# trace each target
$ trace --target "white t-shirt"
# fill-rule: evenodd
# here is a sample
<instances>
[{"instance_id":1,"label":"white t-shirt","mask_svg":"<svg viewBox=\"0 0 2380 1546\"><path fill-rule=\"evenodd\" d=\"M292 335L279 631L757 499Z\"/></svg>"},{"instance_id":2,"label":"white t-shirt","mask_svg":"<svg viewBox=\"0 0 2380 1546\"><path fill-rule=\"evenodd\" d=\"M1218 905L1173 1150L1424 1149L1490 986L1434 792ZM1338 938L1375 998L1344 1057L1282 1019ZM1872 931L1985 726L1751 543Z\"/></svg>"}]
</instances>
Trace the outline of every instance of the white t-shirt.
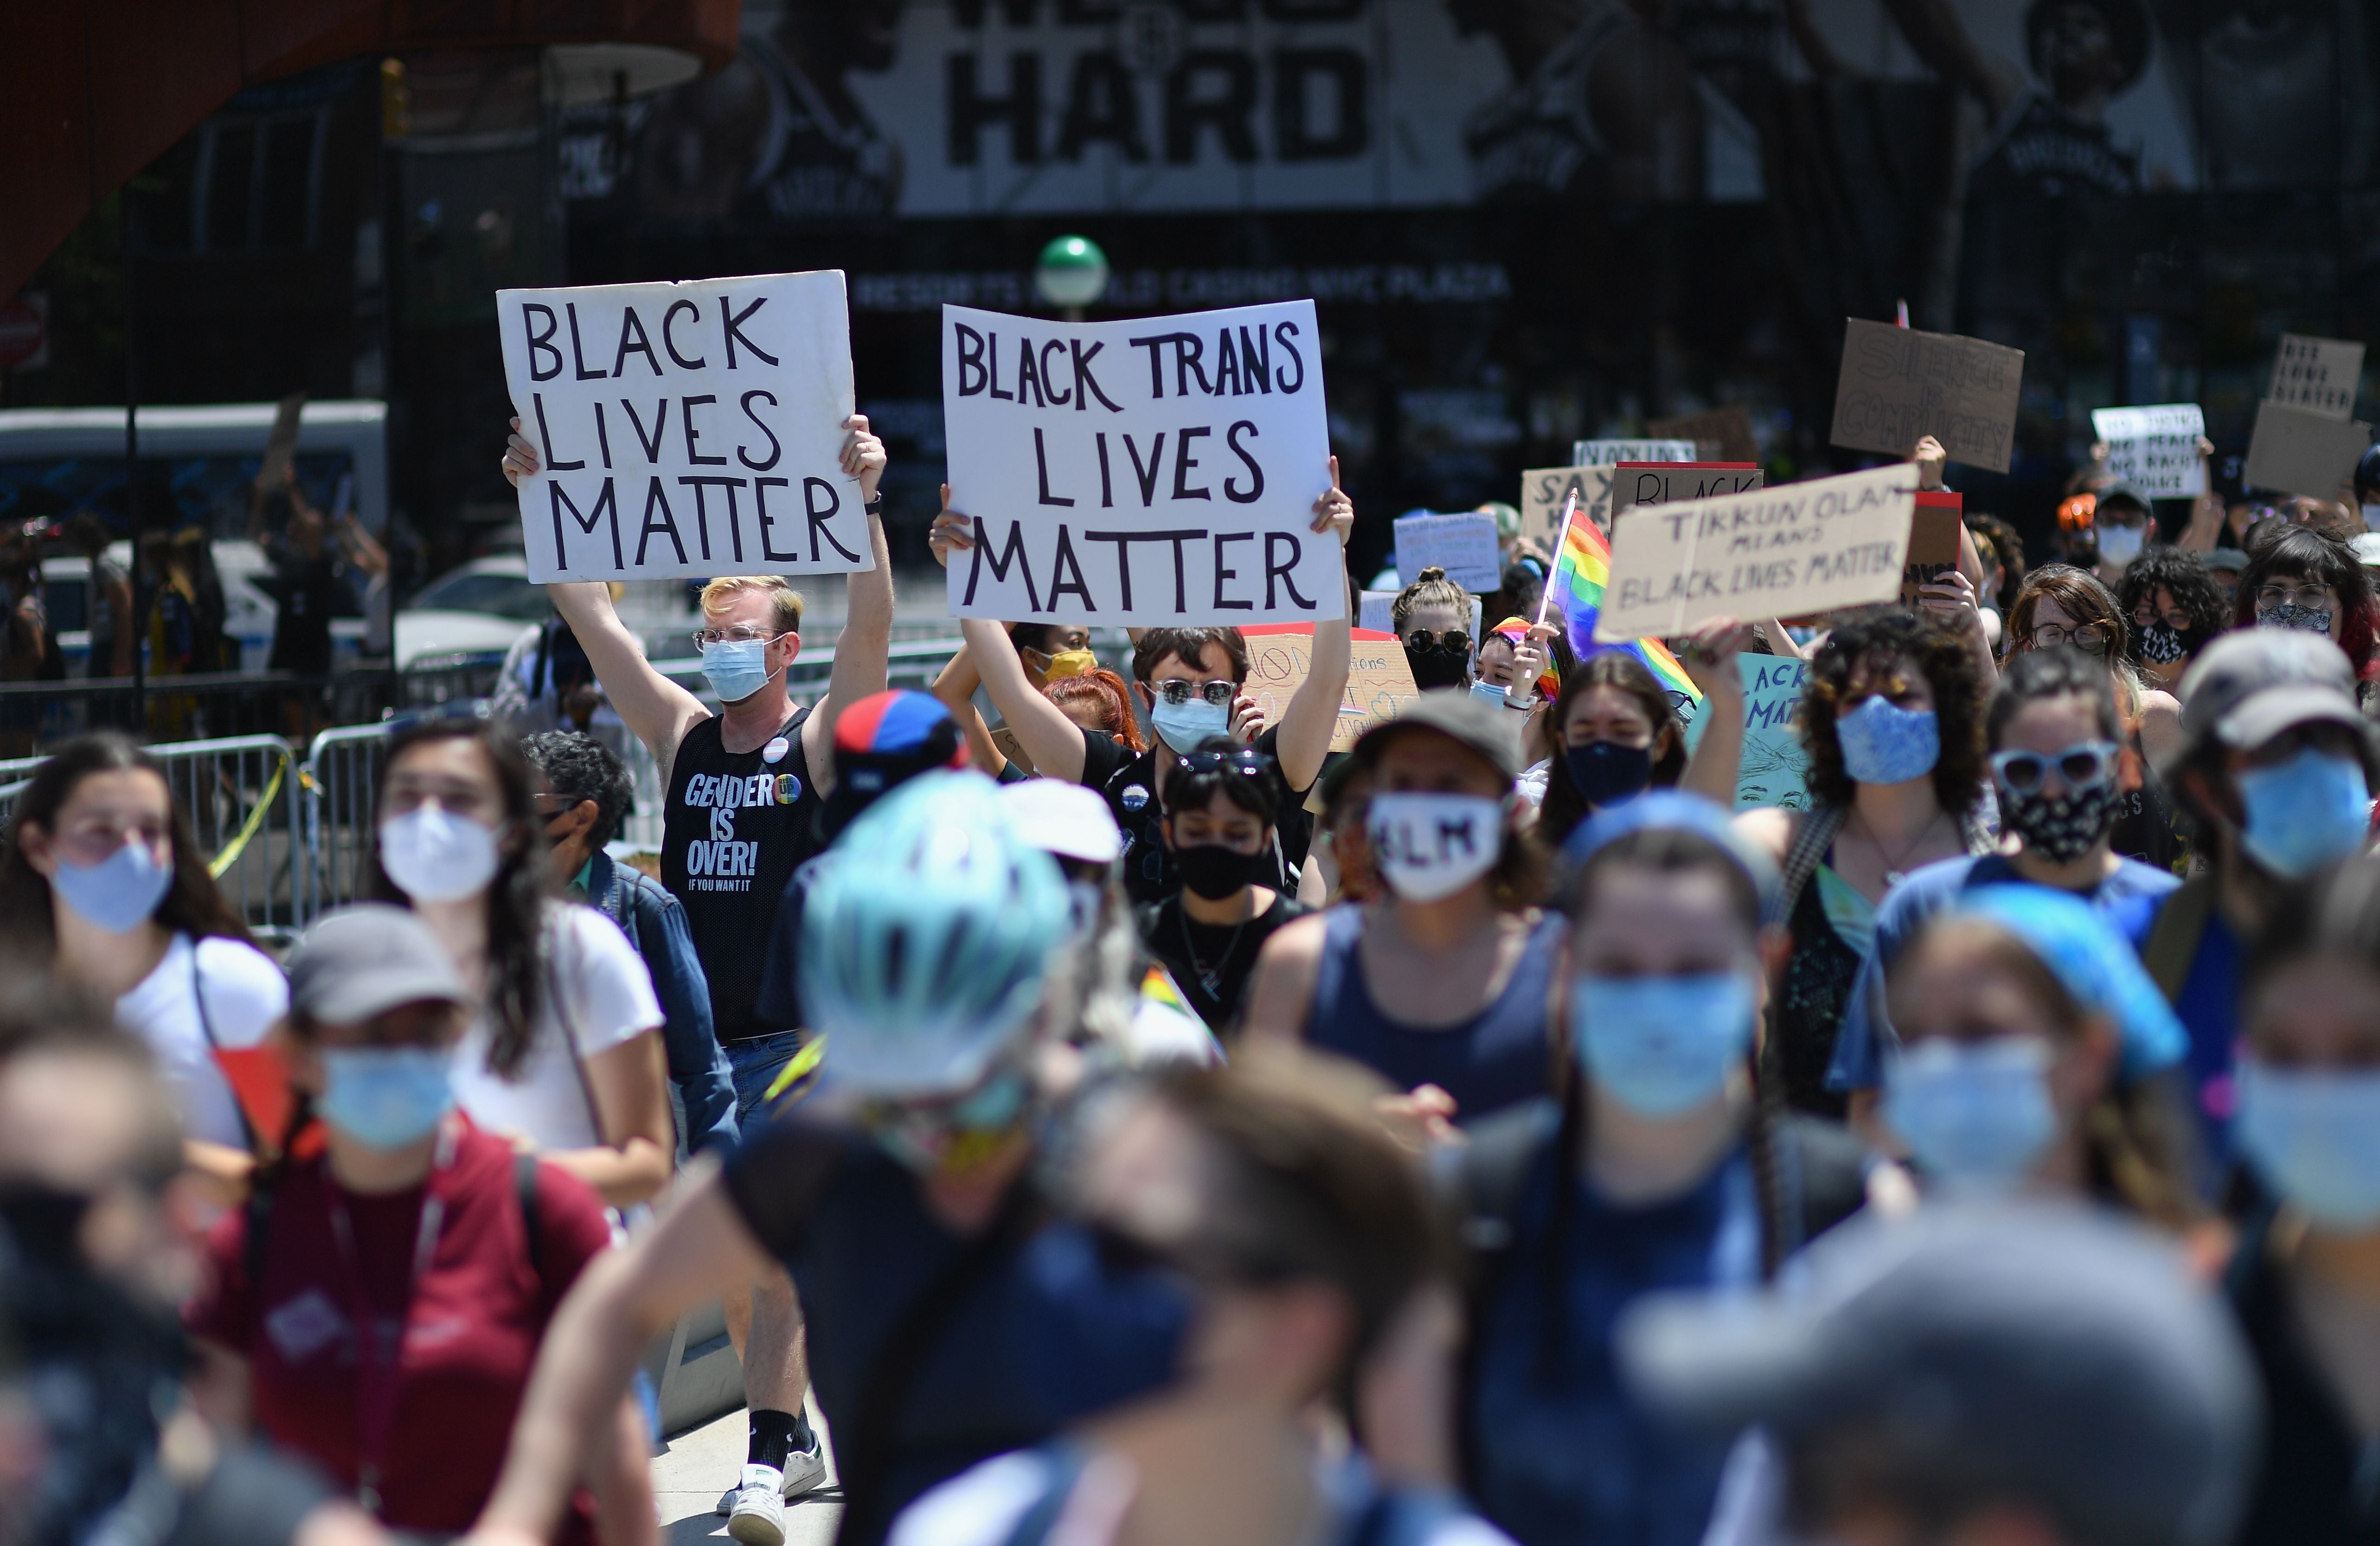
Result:
<instances>
[{"instance_id":1,"label":"white t-shirt","mask_svg":"<svg viewBox=\"0 0 2380 1546\"><path fill-rule=\"evenodd\" d=\"M477 1018L457 1044L453 1077L457 1102L476 1125L492 1132L521 1134L546 1150L585 1149L603 1142L591 1116L589 1094L565 1037L575 1039L578 1060L591 1059L664 1021L645 965L613 922L596 909L575 904L548 904L541 944L550 966L540 980L540 1005L529 1052L515 1078L505 1079L488 1069L490 1027L485 1016Z\"/></svg>"},{"instance_id":2,"label":"white t-shirt","mask_svg":"<svg viewBox=\"0 0 2380 1546\"><path fill-rule=\"evenodd\" d=\"M189 1138L241 1149L249 1145L233 1092L212 1057L209 1044L235 1050L256 1046L288 1009L287 983L279 967L262 952L245 943L217 936L193 943L188 933L176 933L156 968L115 1003L116 1019L125 1029L140 1036L154 1053Z\"/></svg>"}]
</instances>

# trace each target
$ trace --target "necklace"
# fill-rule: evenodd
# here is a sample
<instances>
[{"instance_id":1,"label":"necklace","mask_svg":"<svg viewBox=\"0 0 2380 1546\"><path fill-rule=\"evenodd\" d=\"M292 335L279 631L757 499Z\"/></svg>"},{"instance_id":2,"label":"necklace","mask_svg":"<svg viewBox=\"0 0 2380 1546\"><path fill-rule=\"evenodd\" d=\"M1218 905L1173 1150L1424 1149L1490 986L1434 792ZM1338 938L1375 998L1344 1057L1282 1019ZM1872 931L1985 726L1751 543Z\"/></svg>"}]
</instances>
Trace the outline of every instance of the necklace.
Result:
<instances>
[{"instance_id":1,"label":"necklace","mask_svg":"<svg viewBox=\"0 0 2380 1546\"><path fill-rule=\"evenodd\" d=\"M1190 931L1187 911L1176 899L1177 920L1187 957L1194 976L1209 999L1220 1004L1221 1000L1221 979L1224 967L1229 963L1247 925L1257 915L1253 910L1234 927L1223 951L1219 955L1211 970L1200 966L1197 952Z\"/></svg>"},{"instance_id":2,"label":"necklace","mask_svg":"<svg viewBox=\"0 0 2380 1546\"><path fill-rule=\"evenodd\" d=\"M1861 824L1886 862L1882 877L1888 890L1900 884L1905 878L1908 858L1943 819L1943 812L1937 810L1936 814L1900 850L1897 856L1889 854L1881 836L1862 814L1860 818Z\"/></svg>"}]
</instances>

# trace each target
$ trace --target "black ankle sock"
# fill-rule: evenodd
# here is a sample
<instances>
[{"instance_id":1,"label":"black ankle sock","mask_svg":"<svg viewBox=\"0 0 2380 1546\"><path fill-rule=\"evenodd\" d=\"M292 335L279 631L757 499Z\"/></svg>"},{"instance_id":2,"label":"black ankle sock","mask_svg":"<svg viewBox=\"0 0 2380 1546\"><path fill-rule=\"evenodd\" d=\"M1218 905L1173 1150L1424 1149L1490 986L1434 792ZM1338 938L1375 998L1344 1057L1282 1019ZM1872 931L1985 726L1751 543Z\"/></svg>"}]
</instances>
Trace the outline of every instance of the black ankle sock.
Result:
<instances>
[{"instance_id":1,"label":"black ankle sock","mask_svg":"<svg viewBox=\"0 0 2380 1546\"><path fill-rule=\"evenodd\" d=\"M769 1409L755 1409L748 1413L749 1435L747 1464L767 1466L782 1472L791 1451L801 1446L795 1438L804 1426L800 1418L795 1414Z\"/></svg>"}]
</instances>

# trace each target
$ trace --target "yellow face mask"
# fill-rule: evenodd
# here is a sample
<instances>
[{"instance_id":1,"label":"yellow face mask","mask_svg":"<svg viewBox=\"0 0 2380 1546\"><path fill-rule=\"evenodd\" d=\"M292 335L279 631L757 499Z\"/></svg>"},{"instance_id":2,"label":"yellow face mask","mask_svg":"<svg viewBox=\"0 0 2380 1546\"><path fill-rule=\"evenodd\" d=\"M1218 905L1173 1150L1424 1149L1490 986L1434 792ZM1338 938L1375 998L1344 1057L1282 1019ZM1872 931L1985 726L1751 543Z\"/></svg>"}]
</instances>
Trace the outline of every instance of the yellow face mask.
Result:
<instances>
[{"instance_id":1,"label":"yellow face mask","mask_svg":"<svg viewBox=\"0 0 2380 1546\"><path fill-rule=\"evenodd\" d=\"M1084 675L1097 668L1099 663L1094 652L1086 649L1061 651L1048 656L1044 675L1048 680L1058 680Z\"/></svg>"}]
</instances>

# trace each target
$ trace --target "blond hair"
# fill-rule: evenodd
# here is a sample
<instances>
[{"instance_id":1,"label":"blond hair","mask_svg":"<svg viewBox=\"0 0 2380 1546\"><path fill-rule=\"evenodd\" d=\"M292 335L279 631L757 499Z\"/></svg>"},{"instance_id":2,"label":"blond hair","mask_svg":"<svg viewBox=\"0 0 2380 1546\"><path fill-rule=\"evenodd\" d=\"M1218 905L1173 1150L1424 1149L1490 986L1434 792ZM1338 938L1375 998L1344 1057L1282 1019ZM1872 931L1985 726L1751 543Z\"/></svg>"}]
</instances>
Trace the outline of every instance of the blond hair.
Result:
<instances>
[{"instance_id":1,"label":"blond hair","mask_svg":"<svg viewBox=\"0 0 2380 1546\"><path fill-rule=\"evenodd\" d=\"M769 593L773 603L776 627L783 632L799 632L804 608L802 598L783 577L775 576L723 576L708 580L700 593L700 608L707 614L725 608L735 595L753 590Z\"/></svg>"}]
</instances>

